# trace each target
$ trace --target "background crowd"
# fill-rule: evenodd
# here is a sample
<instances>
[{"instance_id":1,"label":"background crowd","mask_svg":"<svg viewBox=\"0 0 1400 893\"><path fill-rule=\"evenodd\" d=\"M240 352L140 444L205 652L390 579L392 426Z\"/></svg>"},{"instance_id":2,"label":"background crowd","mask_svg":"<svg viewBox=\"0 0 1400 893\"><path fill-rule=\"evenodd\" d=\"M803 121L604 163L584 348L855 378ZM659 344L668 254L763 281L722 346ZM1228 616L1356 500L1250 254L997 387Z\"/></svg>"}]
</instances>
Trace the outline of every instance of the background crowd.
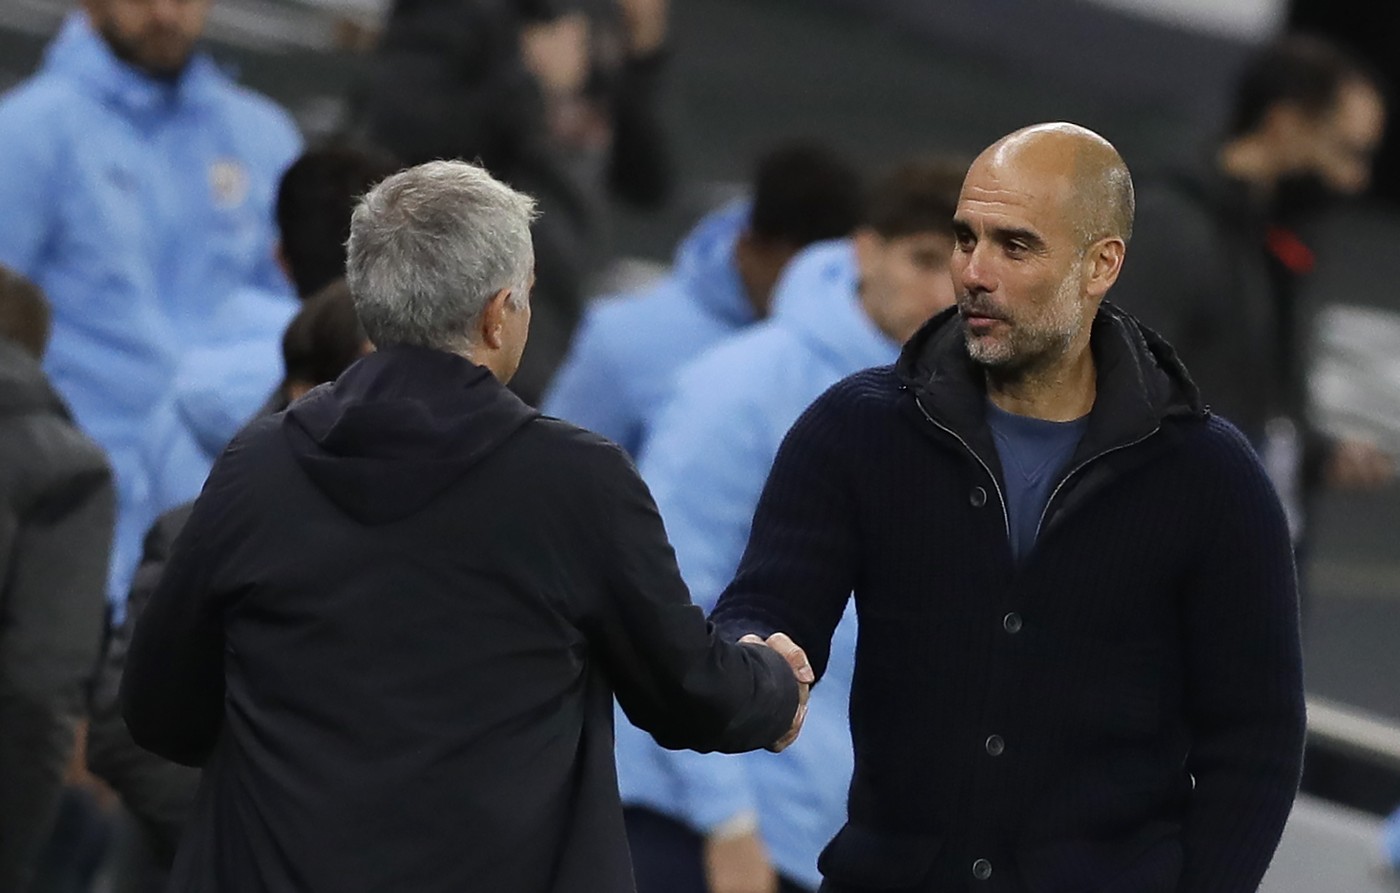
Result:
<instances>
[{"instance_id":1,"label":"background crowd","mask_svg":"<svg viewBox=\"0 0 1400 893\"><path fill-rule=\"evenodd\" d=\"M281 410L370 351L342 279L350 214L357 197L396 169L436 158L474 159L539 202L530 345L512 388L528 403L611 438L631 454L655 496L694 600L711 608L738 564L762 484L786 430L824 389L860 369L889 364L923 321L951 304L952 214L967 164L985 134L1048 117L1095 125L1122 149L1139 183L1139 219L1116 301L1168 336L1211 404L1247 434L1284 499L1305 583L1305 628L1326 669L1320 685L1400 718L1385 669L1337 642L1360 628L1383 648L1400 626L1380 612L1400 589L1400 570L1364 550L1400 521L1390 485L1400 442L1400 316L1392 317L1390 251L1400 179L1387 130L1395 17L1324 37L1346 19L1302 2L1248 40L1196 35L1069 2L1058 13L955 3L923 16L910 5L852 10L676 0L399 0L387 6L240 7L237 0L89 0L65 12L32 69L17 70L0 111L0 890L158 890L195 796L199 773L141 751L123 725L116 698L132 628L216 456L248 421ZM802 738L788 753L725 757L662 750L618 715L618 769L639 889L723 893L817 889L817 853L842 824L852 759L846 719L855 617L843 617ZM239 45L237 13L301 24L306 38ZM1058 57L1045 47L1058 32L1104 55L1100 67ZM974 75L976 41L999 37L1013 60ZM1126 61L1117 31L1161 56ZM1016 19L1054 18L1043 41ZM1054 88L1035 80L1037 68L1057 71Z\"/></svg>"}]
</instances>

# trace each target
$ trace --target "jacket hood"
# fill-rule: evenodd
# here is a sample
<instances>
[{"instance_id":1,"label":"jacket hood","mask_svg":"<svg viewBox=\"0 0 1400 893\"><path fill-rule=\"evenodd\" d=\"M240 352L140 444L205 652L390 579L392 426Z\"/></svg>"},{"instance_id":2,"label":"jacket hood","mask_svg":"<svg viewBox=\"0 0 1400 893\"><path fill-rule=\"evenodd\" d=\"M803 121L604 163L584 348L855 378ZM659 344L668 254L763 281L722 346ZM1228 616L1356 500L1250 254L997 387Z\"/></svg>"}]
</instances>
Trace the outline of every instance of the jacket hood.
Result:
<instances>
[{"instance_id":1,"label":"jacket hood","mask_svg":"<svg viewBox=\"0 0 1400 893\"><path fill-rule=\"evenodd\" d=\"M694 298L711 313L735 327L754 322L756 314L740 277L734 254L735 246L749 219L752 204L746 200L732 202L706 215L687 235L678 247L673 260L674 276Z\"/></svg>"},{"instance_id":2,"label":"jacket hood","mask_svg":"<svg viewBox=\"0 0 1400 893\"><path fill-rule=\"evenodd\" d=\"M298 463L319 489L346 513L365 524L390 523L418 511L489 455L538 414L508 390L486 369L456 355L422 348L394 347L368 355L351 366L337 381L314 389L285 412L282 425Z\"/></svg>"},{"instance_id":3,"label":"jacket hood","mask_svg":"<svg viewBox=\"0 0 1400 893\"><path fill-rule=\"evenodd\" d=\"M1206 413L1197 388L1171 346L1162 337L1108 301L1103 302L1092 324L1091 345L1097 368L1098 391L1089 424L1076 456L1094 453L1147 436L1169 417L1203 417ZM995 453L985 432L985 383L981 372L967 354L962 317L955 306L935 316L906 344L895 367L901 382L915 394L924 410L961 435L985 457Z\"/></svg>"},{"instance_id":4,"label":"jacket hood","mask_svg":"<svg viewBox=\"0 0 1400 893\"><path fill-rule=\"evenodd\" d=\"M0 336L0 417L39 412L53 412L70 419L67 408L48 382L40 364L18 345Z\"/></svg>"},{"instance_id":5,"label":"jacket hood","mask_svg":"<svg viewBox=\"0 0 1400 893\"><path fill-rule=\"evenodd\" d=\"M775 291L773 318L806 342L814 352L825 357L837 368L855 370L894 363L900 354L899 345L883 333L866 314L860 303L858 291L859 274L853 247L847 239L818 243L802 251L788 265Z\"/></svg>"},{"instance_id":6,"label":"jacket hood","mask_svg":"<svg viewBox=\"0 0 1400 893\"><path fill-rule=\"evenodd\" d=\"M227 80L207 54L196 51L179 77L172 82L154 78L119 59L81 11L67 16L58 35L45 52L43 70L79 82L88 93L109 99L134 114L156 114L182 102L198 101L217 96L219 87Z\"/></svg>"}]
</instances>

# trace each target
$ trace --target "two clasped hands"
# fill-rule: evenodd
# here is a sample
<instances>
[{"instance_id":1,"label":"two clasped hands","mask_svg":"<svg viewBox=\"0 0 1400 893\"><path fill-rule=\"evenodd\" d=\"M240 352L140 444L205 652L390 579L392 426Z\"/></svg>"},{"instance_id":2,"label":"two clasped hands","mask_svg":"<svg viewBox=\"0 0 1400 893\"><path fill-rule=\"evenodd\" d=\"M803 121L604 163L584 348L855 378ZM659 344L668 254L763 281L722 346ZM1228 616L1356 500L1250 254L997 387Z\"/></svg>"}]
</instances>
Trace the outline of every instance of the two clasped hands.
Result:
<instances>
[{"instance_id":1,"label":"two clasped hands","mask_svg":"<svg viewBox=\"0 0 1400 893\"><path fill-rule=\"evenodd\" d=\"M774 753L781 752L797 739L806 716L810 687L815 682L815 674L804 651L784 633L774 633L765 640L757 635L751 634L743 636L738 642L765 646L779 653L786 661L791 668L799 684L799 703L789 731L781 738L766 748Z\"/></svg>"}]
</instances>

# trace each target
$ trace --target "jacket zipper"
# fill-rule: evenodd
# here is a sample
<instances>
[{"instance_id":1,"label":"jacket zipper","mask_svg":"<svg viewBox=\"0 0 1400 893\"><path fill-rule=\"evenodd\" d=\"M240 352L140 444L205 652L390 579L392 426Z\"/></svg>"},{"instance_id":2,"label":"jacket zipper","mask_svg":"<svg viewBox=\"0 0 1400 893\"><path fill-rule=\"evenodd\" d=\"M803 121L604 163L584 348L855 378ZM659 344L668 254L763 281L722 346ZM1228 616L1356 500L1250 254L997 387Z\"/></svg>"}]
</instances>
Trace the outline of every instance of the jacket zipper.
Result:
<instances>
[{"instance_id":1,"label":"jacket zipper","mask_svg":"<svg viewBox=\"0 0 1400 893\"><path fill-rule=\"evenodd\" d=\"M1008 544L1010 543L1010 533L1009 514L1004 496L998 480L988 464L977 454L963 438L951 429L935 420L928 412L917 395L914 395L915 402L923 415L930 423L958 441L964 448L983 468L992 483L1001 507Z\"/></svg>"},{"instance_id":2,"label":"jacket zipper","mask_svg":"<svg viewBox=\"0 0 1400 893\"><path fill-rule=\"evenodd\" d=\"M1061 479L1052 492L1043 509L1035 533L1035 541L1038 541L1050 509L1055 499L1066 484L1079 472L1092 463L1112 453L1138 445L1150 438L1160 431L1161 427L1159 422L1150 432L1130 442L1111 447L1092 456L1077 465Z\"/></svg>"}]
</instances>

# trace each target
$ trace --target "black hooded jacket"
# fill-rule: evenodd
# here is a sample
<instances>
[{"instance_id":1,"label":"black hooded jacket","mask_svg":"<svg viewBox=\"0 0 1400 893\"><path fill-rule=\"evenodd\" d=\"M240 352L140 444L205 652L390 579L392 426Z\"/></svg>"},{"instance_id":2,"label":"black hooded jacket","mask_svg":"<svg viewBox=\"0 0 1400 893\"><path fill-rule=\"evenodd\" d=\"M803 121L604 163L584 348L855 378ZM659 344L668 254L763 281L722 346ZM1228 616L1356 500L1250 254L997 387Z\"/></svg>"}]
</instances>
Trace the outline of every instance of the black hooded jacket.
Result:
<instances>
[{"instance_id":1,"label":"black hooded jacket","mask_svg":"<svg viewBox=\"0 0 1400 893\"><path fill-rule=\"evenodd\" d=\"M533 412L481 368L447 353L399 347L370 355L278 416L256 423L236 439L216 465L134 635L123 685L124 713L136 742L169 758L206 767L194 816L177 855L172 890L627 892L632 884L614 772L612 709L614 692L631 719L669 747L735 751L765 746L784 734L796 708L796 685L786 664L768 649L721 642L690 603L649 493L620 449L589 433Z\"/></svg>"},{"instance_id":2,"label":"black hooded jacket","mask_svg":"<svg viewBox=\"0 0 1400 893\"><path fill-rule=\"evenodd\" d=\"M853 592L860 626L850 711L856 760L847 823L819 862L831 892L985 890L1001 893L1238 893L1256 888L1279 840L1300 772L1304 715L1292 555L1282 511L1257 459L1238 430L1203 410L1194 387L1168 344L1107 303L1092 325L1098 391L1084 437L1051 497L1034 544L1018 563L1011 554L998 456L987 428L984 378L967 355L963 325L955 309L935 318L908 343L897 365L859 373L828 390L797 422L780 451L757 509L745 558L712 617L726 633L786 631L823 670L833 629Z\"/></svg>"}]
</instances>

